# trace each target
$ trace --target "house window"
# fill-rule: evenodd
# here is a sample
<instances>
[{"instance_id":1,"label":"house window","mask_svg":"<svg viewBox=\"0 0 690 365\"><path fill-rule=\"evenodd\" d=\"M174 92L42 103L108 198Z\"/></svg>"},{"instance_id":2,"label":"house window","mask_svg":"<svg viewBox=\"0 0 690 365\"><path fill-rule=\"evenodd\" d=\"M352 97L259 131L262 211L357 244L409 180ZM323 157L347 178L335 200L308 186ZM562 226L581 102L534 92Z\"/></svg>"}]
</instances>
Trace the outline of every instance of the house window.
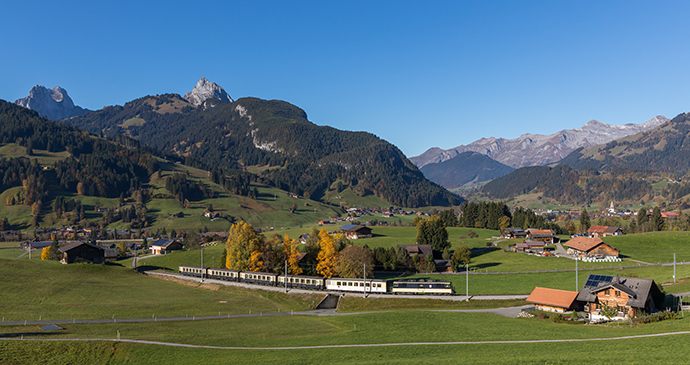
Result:
<instances>
[{"instance_id":1,"label":"house window","mask_svg":"<svg viewBox=\"0 0 690 365\"><path fill-rule=\"evenodd\" d=\"M605 297L606 296L609 296L610 294L610 290L608 289L607 288L604 292Z\"/></svg>"},{"instance_id":2,"label":"house window","mask_svg":"<svg viewBox=\"0 0 690 365\"><path fill-rule=\"evenodd\" d=\"M617 297L621 297L621 292L617 290L615 292L615 296Z\"/></svg>"}]
</instances>

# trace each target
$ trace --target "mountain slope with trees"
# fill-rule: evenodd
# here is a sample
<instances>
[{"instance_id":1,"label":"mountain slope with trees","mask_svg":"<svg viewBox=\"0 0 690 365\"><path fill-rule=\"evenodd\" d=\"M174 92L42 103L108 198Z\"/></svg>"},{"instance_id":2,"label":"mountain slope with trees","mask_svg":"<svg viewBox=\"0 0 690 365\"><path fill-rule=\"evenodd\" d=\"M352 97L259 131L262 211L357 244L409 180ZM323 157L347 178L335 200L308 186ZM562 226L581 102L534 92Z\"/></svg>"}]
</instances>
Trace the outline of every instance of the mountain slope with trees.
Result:
<instances>
[{"instance_id":1,"label":"mountain slope with trees","mask_svg":"<svg viewBox=\"0 0 690 365\"><path fill-rule=\"evenodd\" d=\"M187 165L216 171L216 175L230 178L248 172L257 174L257 181L319 201L324 192L334 184L343 189L349 187L361 196L373 194L394 205L412 207L433 205L446 206L461 203L461 199L426 179L398 148L370 133L341 131L327 126L318 126L308 121L306 113L301 109L284 101L243 98L231 103L210 99L196 107L175 93L141 98L127 103L123 106L113 106L63 121L97 134L130 136L152 147L174 155Z\"/></svg>"},{"instance_id":2,"label":"mountain slope with trees","mask_svg":"<svg viewBox=\"0 0 690 365\"><path fill-rule=\"evenodd\" d=\"M512 172L515 169L496 161L485 155L479 153L468 151L443 162L426 164L420 169L426 178L448 189L455 189L469 183L479 183L488 181Z\"/></svg>"}]
</instances>

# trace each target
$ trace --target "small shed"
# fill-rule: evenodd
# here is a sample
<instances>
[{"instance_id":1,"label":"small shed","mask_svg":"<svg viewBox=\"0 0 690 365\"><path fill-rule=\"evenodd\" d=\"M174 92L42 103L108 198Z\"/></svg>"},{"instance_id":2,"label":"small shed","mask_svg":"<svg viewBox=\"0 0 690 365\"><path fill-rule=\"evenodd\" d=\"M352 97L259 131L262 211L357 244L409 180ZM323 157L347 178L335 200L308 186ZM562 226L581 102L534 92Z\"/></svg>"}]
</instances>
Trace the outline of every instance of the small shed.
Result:
<instances>
[{"instance_id":1,"label":"small shed","mask_svg":"<svg viewBox=\"0 0 690 365\"><path fill-rule=\"evenodd\" d=\"M64 255L60 262L64 264L79 263L103 264L105 261L105 248L85 242L80 241L76 241L63 246L57 249Z\"/></svg>"},{"instance_id":2,"label":"small shed","mask_svg":"<svg viewBox=\"0 0 690 365\"><path fill-rule=\"evenodd\" d=\"M539 310L561 313L568 311L575 310L579 307L579 303L577 300L578 292L546 288L536 287L529 296L526 301L535 305Z\"/></svg>"}]
</instances>

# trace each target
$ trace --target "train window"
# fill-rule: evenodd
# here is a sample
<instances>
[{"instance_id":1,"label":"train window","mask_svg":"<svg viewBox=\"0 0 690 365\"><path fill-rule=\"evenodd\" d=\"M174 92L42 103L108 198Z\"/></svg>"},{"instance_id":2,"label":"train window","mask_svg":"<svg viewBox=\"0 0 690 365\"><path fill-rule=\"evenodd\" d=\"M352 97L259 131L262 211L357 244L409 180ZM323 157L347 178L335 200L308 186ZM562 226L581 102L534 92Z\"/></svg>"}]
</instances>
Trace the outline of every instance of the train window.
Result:
<instances>
[{"instance_id":1,"label":"train window","mask_svg":"<svg viewBox=\"0 0 690 365\"><path fill-rule=\"evenodd\" d=\"M354 284L352 282L348 282L348 286L352 286Z\"/></svg>"}]
</instances>

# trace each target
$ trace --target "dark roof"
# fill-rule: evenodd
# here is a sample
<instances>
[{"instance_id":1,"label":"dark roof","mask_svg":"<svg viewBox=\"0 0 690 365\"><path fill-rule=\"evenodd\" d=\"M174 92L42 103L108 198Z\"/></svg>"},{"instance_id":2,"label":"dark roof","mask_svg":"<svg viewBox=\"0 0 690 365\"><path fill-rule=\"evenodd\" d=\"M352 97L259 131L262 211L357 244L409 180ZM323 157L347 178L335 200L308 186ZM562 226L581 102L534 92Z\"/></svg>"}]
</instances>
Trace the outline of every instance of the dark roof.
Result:
<instances>
[{"instance_id":1,"label":"dark roof","mask_svg":"<svg viewBox=\"0 0 690 365\"><path fill-rule=\"evenodd\" d=\"M171 244L176 242L175 240L165 239L158 239L150 244L149 246L155 246L162 247L166 248L170 246Z\"/></svg>"},{"instance_id":2,"label":"dark roof","mask_svg":"<svg viewBox=\"0 0 690 365\"><path fill-rule=\"evenodd\" d=\"M397 245L398 250L399 248L405 249L408 253L408 255L413 256L414 254L418 254L421 256L425 257L430 254L433 255L433 250L431 246L432 245L418 245L414 244L416 245Z\"/></svg>"},{"instance_id":3,"label":"dark roof","mask_svg":"<svg viewBox=\"0 0 690 365\"><path fill-rule=\"evenodd\" d=\"M73 249L82 245L86 245L99 250L105 251L104 247L99 246L86 242L79 241L75 241L71 243L63 246L59 248L59 251L63 253Z\"/></svg>"},{"instance_id":4,"label":"dark roof","mask_svg":"<svg viewBox=\"0 0 690 365\"><path fill-rule=\"evenodd\" d=\"M343 231L356 231L362 228L365 228L360 225L346 224L348 225L341 226L339 229Z\"/></svg>"},{"instance_id":5,"label":"dark roof","mask_svg":"<svg viewBox=\"0 0 690 365\"><path fill-rule=\"evenodd\" d=\"M590 274L578 296L577 299L584 302L594 302L596 299L596 293L612 287L625 292L630 296L627 305L633 307L640 308L644 307L651 293L653 287L656 286L655 282L651 279L611 276Z\"/></svg>"}]
</instances>

